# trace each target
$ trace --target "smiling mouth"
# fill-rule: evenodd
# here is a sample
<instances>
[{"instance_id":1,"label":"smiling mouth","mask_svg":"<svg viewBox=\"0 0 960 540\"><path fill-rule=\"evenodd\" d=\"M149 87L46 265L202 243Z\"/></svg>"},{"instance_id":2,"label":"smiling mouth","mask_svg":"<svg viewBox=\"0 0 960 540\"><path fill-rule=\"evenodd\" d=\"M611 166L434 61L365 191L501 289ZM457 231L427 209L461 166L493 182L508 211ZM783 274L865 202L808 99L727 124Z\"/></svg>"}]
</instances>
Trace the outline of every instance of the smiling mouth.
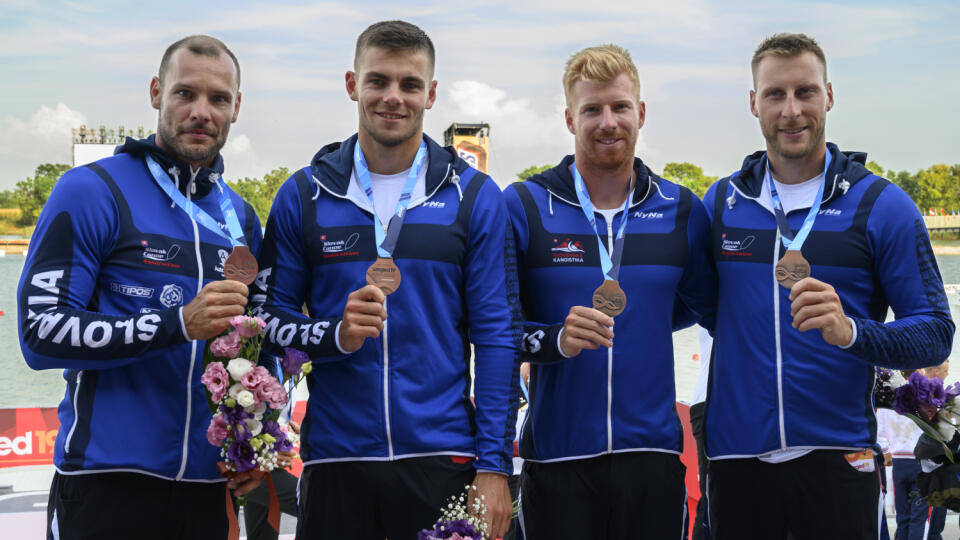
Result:
<instances>
[{"instance_id":1,"label":"smiling mouth","mask_svg":"<svg viewBox=\"0 0 960 540\"><path fill-rule=\"evenodd\" d=\"M807 127L797 127L793 128L782 128L778 131L788 136L795 136L800 134L807 130Z\"/></svg>"},{"instance_id":2,"label":"smiling mouth","mask_svg":"<svg viewBox=\"0 0 960 540\"><path fill-rule=\"evenodd\" d=\"M609 146L615 144L621 140L620 138L599 138L595 140L598 143L605 146Z\"/></svg>"},{"instance_id":3,"label":"smiling mouth","mask_svg":"<svg viewBox=\"0 0 960 540\"><path fill-rule=\"evenodd\" d=\"M377 116L387 120L399 120L405 118L405 115L398 114L394 113L378 112Z\"/></svg>"}]
</instances>

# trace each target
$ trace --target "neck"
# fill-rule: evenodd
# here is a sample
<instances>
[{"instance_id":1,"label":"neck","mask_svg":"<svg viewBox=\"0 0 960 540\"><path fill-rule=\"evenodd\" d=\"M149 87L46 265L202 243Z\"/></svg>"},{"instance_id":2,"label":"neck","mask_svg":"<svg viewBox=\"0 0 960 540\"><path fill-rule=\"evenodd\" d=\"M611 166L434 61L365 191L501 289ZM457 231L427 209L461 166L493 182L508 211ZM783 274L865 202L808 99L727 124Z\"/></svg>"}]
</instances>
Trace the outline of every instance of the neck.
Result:
<instances>
[{"instance_id":1,"label":"neck","mask_svg":"<svg viewBox=\"0 0 960 540\"><path fill-rule=\"evenodd\" d=\"M386 146L378 142L362 129L358 135L358 140L369 170L375 174L386 175L397 174L411 168L423 137L421 129L415 135L397 145Z\"/></svg>"},{"instance_id":2,"label":"neck","mask_svg":"<svg viewBox=\"0 0 960 540\"><path fill-rule=\"evenodd\" d=\"M772 175L778 182L789 185L796 184L809 180L823 173L826 151L826 145L822 144L813 152L804 157L792 159L784 157L774 152L770 152L769 147L767 154Z\"/></svg>"},{"instance_id":3,"label":"neck","mask_svg":"<svg viewBox=\"0 0 960 540\"><path fill-rule=\"evenodd\" d=\"M593 166L585 159L576 159L576 166L583 179L592 203L596 209L609 209L618 208L623 205L625 198L629 196L631 180L634 172L632 159L615 168L601 168Z\"/></svg>"}]
</instances>

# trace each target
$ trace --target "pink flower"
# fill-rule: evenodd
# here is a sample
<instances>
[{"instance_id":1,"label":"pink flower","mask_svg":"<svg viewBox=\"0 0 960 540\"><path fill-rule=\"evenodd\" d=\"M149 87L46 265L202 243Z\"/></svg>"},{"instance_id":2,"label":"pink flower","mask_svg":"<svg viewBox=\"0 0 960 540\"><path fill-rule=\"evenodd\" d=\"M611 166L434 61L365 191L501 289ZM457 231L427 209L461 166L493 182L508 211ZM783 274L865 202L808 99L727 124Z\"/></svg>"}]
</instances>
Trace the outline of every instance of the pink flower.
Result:
<instances>
[{"instance_id":1,"label":"pink flower","mask_svg":"<svg viewBox=\"0 0 960 540\"><path fill-rule=\"evenodd\" d=\"M254 368L246 372L240 377L240 381L245 388L255 393L256 390L265 384L268 384L272 377L268 370L261 366L255 366Z\"/></svg>"},{"instance_id":2,"label":"pink flower","mask_svg":"<svg viewBox=\"0 0 960 540\"><path fill-rule=\"evenodd\" d=\"M287 392L277 380L271 377L269 381L257 388L255 392L258 401L269 401L274 408L281 407L287 403L288 397Z\"/></svg>"},{"instance_id":3,"label":"pink flower","mask_svg":"<svg viewBox=\"0 0 960 540\"><path fill-rule=\"evenodd\" d=\"M218 357L227 358L231 358L235 357L239 354L241 347L241 335L237 332L230 332L229 334L217 338L211 343L210 348L212 354Z\"/></svg>"},{"instance_id":4,"label":"pink flower","mask_svg":"<svg viewBox=\"0 0 960 540\"><path fill-rule=\"evenodd\" d=\"M269 401L275 407L282 407L286 405L288 400L288 395L283 386L278 383L272 386Z\"/></svg>"},{"instance_id":5,"label":"pink flower","mask_svg":"<svg viewBox=\"0 0 960 540\"><path fill-rule=\"evenodd\" d=\"M212 418L206 434L208 442L215 446L221 446L228 433L228 425L223 415L217 414Z\"/></svg>"},{"instance_id":6,"label":"pink flower","mask_svg":"<svg viewBox=\"0 0 960 540\"><path fill-rule=\"evenodd\" d=\"M238 315L230 319L230 324L234 327L241 337L246 338L250 338L260 334L265 326L265 322L260 317L251 317L242 315Z\"/></svg>"},{"instance_id":7,"label":"pink flower","mask_svg":"<svg viewBox=\"0 0 960 540\"><path fill-rule=\"evenodd\" d=\"M216 403L220 401L226 393L229 383L229 377L222 363L220 362L210 362L201 378L201 382L205 385L206 389L210 392L212 401Z\"/></svg>"}]
</instances>

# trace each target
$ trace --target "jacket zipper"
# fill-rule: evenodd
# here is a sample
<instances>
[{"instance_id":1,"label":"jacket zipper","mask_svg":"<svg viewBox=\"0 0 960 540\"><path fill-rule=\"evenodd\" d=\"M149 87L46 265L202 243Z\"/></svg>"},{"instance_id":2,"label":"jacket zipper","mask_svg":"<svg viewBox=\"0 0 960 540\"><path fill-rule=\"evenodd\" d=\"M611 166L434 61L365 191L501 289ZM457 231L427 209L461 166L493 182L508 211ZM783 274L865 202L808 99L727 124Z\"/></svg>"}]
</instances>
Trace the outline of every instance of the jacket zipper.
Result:
<instances>
[{"instance_id":1,"label":"jacket zipper","mask_svg":"<svg viewBox=\"0 0 960 540\"><path fill-rule=\"evenodd\" d=\"M77 402L79 394L83 371L78 371L76 378L76 385L73 398L74 420L73 424L67 436L65 443L65 448L64 450L65 454L69 454L71 441L74 434L74 432L79 421L78 414L78 404Z\"/></svg>"},{"instance_id":2,"label":"jacket zipper","mask_svg":"<svg viewBox=\"0 0 960 540\"><path fill-rule=\"evenodd\" d=\"M181 465L175 480L181 480L185 472L188 456L189 436L192 413L192 382L197 352L197 341L192 339L191 346L191 357L189 367L186 390L187 401L186 402L187 408L184 431ZM193 228L198 272L197 289L196 294L199 294L203 284L203 267L201 255L199 234L197 224L191 216L190 220ZM196 172L192 171L191 179L186 190L188 202L191 199L192 189L199 168Z\"/></svg>"},{"instance_id":3,"label":"jacket zipper","mask_svg":"<svg viewBox=\"0 0 960 540\"><path fill-rule=\"evenodd\" d=\"M612 425L612 391L613 346L608 348L607 385L607 452L612 454L613 448ZM613 219L607 220L607 226L608 253L612 255L613 245ZM625 215L622 219L626 219Z\"/></svg>"},{"instance_id":4,"label":"jacket zipper","mask_svg":"<svg viewBox=\"0 0 960 540\"><path fill-rule=\"evenodd\" d=\"M776 263L779 259L780 239L780 234L778 229L776 234L773 258L774 262L773 269L774 276L773 283L773 316L775 324L775 335L777 378L778 410L779 415L778 419L780 436L781 449L787 449L784 421L782 362L780 319L779 305L780 301L779 283L776 279Z\"/></svg>"},{"instance_id":5,"label":"jacket zipper","mask_svg":"<svg viewBox=\"0 0 960 540\"><path fill-rule=\"evenodd\" d=\"M384 409L387 442L388 446L388 459L392 461L394 458L394 452L392 444L392 436L390 424L389 401L389 364L388 341L388 321L384 321L383 338L383 387ZM386 297L384 303L384 310L388 306Z\"/></svg>"}]
</instances>

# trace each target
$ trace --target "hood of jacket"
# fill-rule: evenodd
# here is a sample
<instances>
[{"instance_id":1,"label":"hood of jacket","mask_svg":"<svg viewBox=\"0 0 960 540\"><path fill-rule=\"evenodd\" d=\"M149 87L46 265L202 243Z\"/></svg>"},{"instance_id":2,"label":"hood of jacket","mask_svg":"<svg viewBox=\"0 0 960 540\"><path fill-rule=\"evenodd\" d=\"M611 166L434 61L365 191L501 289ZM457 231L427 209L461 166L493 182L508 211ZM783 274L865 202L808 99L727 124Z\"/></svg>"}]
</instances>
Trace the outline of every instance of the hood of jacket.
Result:
<instances>
[{"instance_id":1,"label":"hood of jacket","mask_svg":"<svg viewBox=\"0 0 960 540\"><path fill-rule=\"evenodd\" d=\"M573 155L566 155L558 165L541 173L531 176L527 180L541 186L557 198L575 206L579 206L579 200L576 193L574 179L570 169L575 159ZM634 170L637 175L630 205L632 207L646 200L657 186L659 179L640 159L634 157Z\"/></svg>"},{"instance_id":2,"label":"hood of jacket","mask_svg":"<svg viewBox=\"0 0 960 540\"><path fill-rule=\"evenodd\" d=\"M320 148L311 161L311 174L327 190L341 197L346 196L350 185L353 166L353 152L359 136L355 134L345 141L332 143ZM469 165L458 155L453 147L442 147L424 133L423 138L427 142L428 156L426 179L426 193L431 194L437 190L444 181L463 172ZM454 181L460 181L457 177Z\"/></svg>"},{"instance_id":3,"label":"hood of jacket","mask_svg":"<svg viewBox=\"0 0 960 540\"><path fill-rule=\"evenodd\" d=\"M151 133L147 138L139 139L127 137L124 143L115 149L114 154L128 154L139 157L148 154L166 171L175 168L178 178L175 182L180 192L186 195L192 174L191 167L186 163L176 159L165 150L156 145L155 139L156 135ZM224 170L224 164L222 156L218 154L210 167L202 167L196 175L195 182L195 191L191 194L191 198L202 198L208 194L222 175Z\"/></svg>"},{"instance_id":4,"label":"hood of jacket","mask_svg":"<svg viewBox=\"0 0 960 540\"><path fill-rule=\"evenodd\" d=\"M831 153L832 159L825 176L824 195L823 203L825 203L842 193L845 194L849 187L870 174L869 170L865 166L867 154L863 152L841 152L834 143L827 143L827 151ZM766 162L766 151L761 150L747 156L744 160L740 171L731 180L738 190L752 198L756 198L760 195L765 178Z\"/></svg>"}]
</instances>

